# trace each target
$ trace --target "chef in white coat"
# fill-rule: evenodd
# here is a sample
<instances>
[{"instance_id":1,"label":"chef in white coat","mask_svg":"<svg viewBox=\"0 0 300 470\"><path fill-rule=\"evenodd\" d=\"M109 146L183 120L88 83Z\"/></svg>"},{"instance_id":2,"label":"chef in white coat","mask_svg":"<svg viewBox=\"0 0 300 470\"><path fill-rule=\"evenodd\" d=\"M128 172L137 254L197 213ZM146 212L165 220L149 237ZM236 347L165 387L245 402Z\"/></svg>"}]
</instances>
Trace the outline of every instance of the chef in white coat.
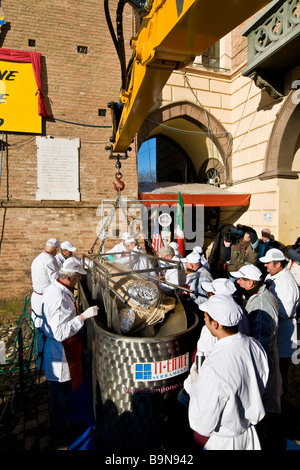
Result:
<instances>
[{"instance_id":1,"label":"chef in white coat","mask_svg":"<svg viewBox=\"0 0 300 470\"><path fill-rule=\"evenodd\" d=\"M277 341L280 369L282 378L283 392L286 388L288 370L292 354L297 350L297 328L296 309L299 302L299 288L295 279L290 270L286 268L287 261L283 253L278 249L274 249L269 250L265 256L259 259L266 266L268 274L265 279L265 283L272 294L276 297L278 304L278 315L279 319Z\"/></svg>"},{"instance_id":2,"label":"chef in white coat","mask_svg":"<svg viewBox=\"0 0 300 470\"><path fill-rule=\"evenodd\" d=\"M157 277L162 281L166 281L171 284L167 284L161 281L159 284L160 289L167 294L174 292L174 286L183 286L186 278L185 273L185 269L183 265L180 261L180 258L176 256L173 248L169 245L164 245L159 251L159 257L165 259L158 262L162 268L161 275ZM179 270L176 264L170 263L169 264L167 260L179 262ZM174 268L168 269L164 269L168 266Z\"/></svg>"},{"instance_id":3,"label":"chef in white coat","mask_svg":"<svg viewBox=\"0 0 300 470\"><path fill-rule=\"evenodd\" d=\"M125 250L120 258L116 259L117 263L125 265L134 272L144 270L146 271L138 273L138 274L145 278L151 277L156 278L156 271L147 271L153 268L152 261L146 257L146 253L137 243L134 237L124 239L124 246Z\"/></svg>"},{"instance_id":4,"label":"chef in white coat","mask_svg":"<svg viewBox=\"0 0 300 470\"><path fill-rule=\"evenodd\" d=\"M51 382L51 420L54 433L57 438L67 430L68 424L67 405L71 386L74 392L79 388L82 382L82 355L83 347L81 331L85 320L98 314L98 307L94 306L79 314L73 293L74 287L86 272L82 267L81 263L72 257L65 261L58 274L58 278L45 290L43 297L43 328L46 338L44 353L45 375L47 380Z\"/></svg>"},{"instance_id":5,"label":"chef in white coat","mask_svg":"<svg viewBox=\"0 0 300 470\"><path fill-rule=\"evenodd\" d=\"M191 290L191 292L187 301L187 307L188 307L197 311L200 304L207 299L207 293L202 287L202 282L212 282L213 278L207 268L202 265L202 255L197 251L193 251L188 255L180 260L184 264L186 273L186 287Z\"/></svg>"},{"instance_id":6,"label":"chef in white coat","mask_svg":"<svg viewBox=\"0 0 300 470\"><path fill-rule=\"evenodd\" d=\"M118 243L112 248L106 252L106 255L110 255L111 256L116 260L122 257L122 256L127 250L125 246L125 244L126 240L132 238L132 237L129 232L124 232L122 235L121 240L123 240L119 243Z\"/></svg>"},{"instance_id":7,"label":"chef in white coat","mask_svg":"<svg viewBox=\"0 0 300 470\"><path fill-rule=\"evenodd\" d=\"M59 265L61 268L64 262L64 261L72 256L73 257L77 260L81 262L80 258L75 255L74 253L77 249L72 243L68 241L63 241L60 245L61 252L56 255L56 259Z\"/></svg>"},{"instance_id":8,"label":"chef in white coat","mask_svg":"<svg viewBox=\"0 0 300 470\"><path fill-rule=\"evenodd\" d=\"M208 296L213 295L227 295L233 303L234 308L236 308L236 303L232 296L236 292L236 288L234 284L231 280L224 278L218 278L210 282L202 282L202 287L208 294ZM213 346L217 341L216 337L212 335L206 325L204 325L201 330L200 336L197 345L197 351L202 352L205 358L211 350ZM242 315L238 326L239 330L242 334L249 335L250 331L249 323L240 306L238 306Z\"/></svg>"},{"instance_id":9,"label":"chef in white coat","mask_svg":"<svg viewBox=\"0 0 300 470\"><path fill-rule=\"evenodd\" d=\"M41 329L42 325L42 312L43 294L47 286L51 284L58 276L59 266L55 257L59 250L59 241L55 238L51 238L46 242L44 250L34 259L31 265L31 269L32 287L33 291L31 297L31 316L36 328L37 340L36 361L39 371L42 367L42 353L44 341L43 334Z\"/></svg>"},{"instance_id":10,"label":"chef in white coat","mask_svg":"<svg viewBox=\"0 0 300 470\"><path fill-rule=\"evenodd\" d=\"M229 297L225 295L213 295L207 301L202 303L199 307L204 313L205 323L211 333L219 339L197 372L195 367L191 374L190 400L188 413L190 426L194 431L197 442L206 450L255 450L262 449L254 426L265 416L262 398L265 391L269 373L267 356L261 345L254 339L238 332L238 324L241 319L241 312L238 306L234 309Z\"/></svg>"},{"instance_id":11,"label":"chef in white coat","mask_svg":"<svg viewBox=\"0 0 300 470\"><path fill-rule=\"evenodd\" d=\"M32 317L36 327L41 327L42 321L42 309L43 293L46 287L58 277L59 266L55 257L60 247L59 241L55 238L51 238L46 242L44 250L34 259L31 265L32 288L33 292L31 298L31 305Z\"/></svg>"}]
</instances>

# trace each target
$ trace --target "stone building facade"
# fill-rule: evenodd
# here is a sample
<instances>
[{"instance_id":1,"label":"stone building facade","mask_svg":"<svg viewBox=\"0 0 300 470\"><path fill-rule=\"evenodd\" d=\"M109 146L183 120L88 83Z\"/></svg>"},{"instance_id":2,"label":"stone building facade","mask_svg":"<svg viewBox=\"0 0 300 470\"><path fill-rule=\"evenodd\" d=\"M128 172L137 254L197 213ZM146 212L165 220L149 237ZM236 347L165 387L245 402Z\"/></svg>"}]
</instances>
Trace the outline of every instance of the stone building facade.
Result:
<instances>
[{"instance_id":1,"label":"stone building facade","mask_svg":"<svg viewBox=\"0 0 300 470\"><path fill-rule=\"evenodd\" d=\"M106 150L111 134L111 117L107 104L118 97L120 85L120 72L115 50L105 20L102 2L72 0L34 1L4 0L1 5L5 20L0 37L1 48L40 52L42 56L42 88L51 117L43 119L43 131L41 137L51 136L55 139L79 139L79 186L80 200L37 200L37 135L8 132L2 135L4 143L2 155L1 190L1 275L1 299L23 297L31 288L30 266L33 259L43 250L45 242L53 236L61 241L70 240L77 249L78 256L90 249L95 239L98 220L97 209L103 198L113 199L117 196L113 186L116 170L114 160L110 160ZM128 197L137 198L136 160L133 156L121 165L126 185L124 192ZM124 31L127 37L131 35L133 25L131 11L129 7L124 22ZM64 181L60 173L66 170L55 160L50 171L55 171L57 180ZM100 110L106 110L106 116L101 116ZM111 6L117 6L115 0Z\"/></svg>"}]
</instances>

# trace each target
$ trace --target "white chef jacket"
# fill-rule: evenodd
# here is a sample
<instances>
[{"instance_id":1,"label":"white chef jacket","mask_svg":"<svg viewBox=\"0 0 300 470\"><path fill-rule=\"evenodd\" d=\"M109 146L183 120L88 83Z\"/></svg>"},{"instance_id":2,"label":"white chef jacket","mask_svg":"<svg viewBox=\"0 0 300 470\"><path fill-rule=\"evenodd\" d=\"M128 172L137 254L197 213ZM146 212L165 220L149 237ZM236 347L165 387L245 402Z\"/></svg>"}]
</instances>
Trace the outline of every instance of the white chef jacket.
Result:
<instances>
[{"instance_id":1,"label":"white chef jacket","mask_svg":"<svg viewBox=\"0 0 300 470\"><path fill-rule=\"evenodd\" d=\"M178 271L176 264L170 264L175 268L173 269L164 269L165 266L171 266L166 262L164 262L160 261L160 266L161 264L164 274L164 280L172 284L180 286L183 286L185 282L186 277L185 273L185 269L182 263L180 263L180 266ZM162 282L159 284L161 289L167 292L168 291L173 291L174 287L169 285ZM176 256L172 256L172 261L180 261L180 258Z\"/></svg>"},{"instance_id":2,"label":"white chef jacket","mask_svg":"<svg viewBox=\"0 0 300 470\"><path fill-rule=\"evenodd\" d=\"M55 280L45 291L43 297L44 306L43 307L43 330L47 338L45 344L44 355L45 375L47 380L62 382L70 380L70 373L62 342L66 339L71 337L77 333L82 327L84 322L76 313L75 301L73 293L66 287Z\"/></svg>"},{"instance_id":3,"label":"white chef jacket","mask_svg":"<svg viewBox=\"0 0 300 470\"><path fill-rule=\"evenodd\" d=\"M265 279L266 283L270 282L269 290L273 293L277 300L278 304L278 310L279 320L277 341L279 357L291 357L297 346L297 330L296 309L299 299L299 289L296 280L288 269L286 268L274 275L268 274Z\"/></svg>"},{"instance_id":4,"label":"white chef jacket","mask_svg":"<svg viewBox=\"0 0 300 470\"><path fill-rule=\"evenodd\" d=\"M59 266L59 268L61 268L64 262L68 258L66 258L61 254L63 253L58 253L55 257ZM82 263L82 260L78 257L75 255L73 254L69 257L72 257L78 261L78 262Z\"/></svg>"},{"instance_id":5,"label":"white chef jacket","mask_svg":"<svg viewBox=\"0 0 300 470\"><path fill-rule=\"evenodd\" d=\"M217 338L212 335L206 325L203 325L198 342L197 343L197 350L203 352L205 357L207 356L217 342ZM243 314L241 319L238 325L238 331L243 334L249 336L250 330L249 323L247 317Z\"/></svg>"},{"instance_id":6,"label":"white chef jacket","mask_svg":"<svg viewBox=\"0 0 300 470\"><path fill-rule=\"evenodd\" d=\"M260 444L254 427L265 415L262 397L266 387L269 372L267 356L261 345L253 338L237 333L237 334L220 339L215 345L201 367L196 381L191 385L188 415L191 428L199 434L210 437L204 448L208 450L251 450L260 449Z\"/></svg>"},{"instance_id":7,"label":"white chef jacket","mask_svg":"<svg viewBox=\"0 0 300 470\"><path fill-rule=\"evenodd\" d=\"M51 254L44 251L33 260L31 267L31 272L32 284L33 292L31 298L31 305L32 317L35 324L35 327L39 328L42 324L42 311L43 293L47 286L49 286L58 276L59 266L55 257Z\"/></svg>"},{"instance_id":8,"label":"white chef jacket","mask_svg":"<svg viewBox=\"0 0 300 470\"><path fill-rule=\"evenodd\" d=\"M197 352L203 353L204 359L208 355L214 346L218 341L218 339L212 335L206 325L203 325L202 330L201 328L200 336L197 343ZM238 331L242 334L249 336L250 330L249 322L246 316L242 312L242 318L238 325ZM189 395L191 385L190 378L190 374L184 382L184 388ZM193 363L191 369L195 367L195 363Z\"/></svg>"},{"instance_id":9,"label":"white chef jacket","mask_svg":"<svg viewBox=\"0 0 300 470\"><path fill-rule=\"evenodd\" d=\"M186 277L186 285L193 291L195 291L195 294L191 293L189 298L192 299L194 303L198 305L207 300L207 292L201 287L202 282L212 282L213 279L209 271L205 267L201 266L196 271L192 273L188 273Z\"/></svg>"},{"instance_id":10,"label":"white chef jacket","mask_svg":"<svg viewBox=\"0 0 300 470\"><path fill-rule=\"evenodd\" d=\"M148 269L152 269L152 264L150 259L143 255L146 252L137 246L132 250L125 250L125 253L121 254L123 255L117 259L116 258L116 262L126 265L131 270L134 272L139 270ZM155 271L146 271L142 273L137 273L141 276L147 278L149 275L153 277L157 276ZM137 254L141 252L141 255Z\"/></svg>"},{"instance_id":11,"label":"white chef jacket","mask_svg":"<svg viewBox=\"0 0 300 470\"><path fill-rule=\"evenodd\" d=\"M116 259L117 259L121 258L122 254L122 252L126 252L127 251L123 243L124 242L121 242L117 244L112 248L108 251L107 250L106 254L111 254Z\"/></svg>"}]
</instances>

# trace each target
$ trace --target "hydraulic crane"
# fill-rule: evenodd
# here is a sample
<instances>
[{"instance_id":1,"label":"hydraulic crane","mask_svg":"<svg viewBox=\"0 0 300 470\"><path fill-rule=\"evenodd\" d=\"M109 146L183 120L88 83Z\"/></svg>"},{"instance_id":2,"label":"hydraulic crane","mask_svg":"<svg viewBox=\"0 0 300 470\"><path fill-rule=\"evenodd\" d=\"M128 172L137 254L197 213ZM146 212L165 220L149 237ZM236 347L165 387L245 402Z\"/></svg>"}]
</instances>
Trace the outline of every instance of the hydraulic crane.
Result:
<instances>
[{"instance_id":1,"label":"hydraulic crane","mask_svg":"<svg viewBox=\"0 0 300 470\"><path fill-rule=\"evenodd\" d=\"M127 153L131 143L151 108L156 101L173 70L179 70L193 62L196 56L200 55L217 41L270 2L263 0L252 0L247 2L243 0L215 0L211 2L207 0L119 0L116 15L116 34L111 21L108 0L104 0L104 5L107 23L120 61L122 83L118 101L109 103L112 113L113 134L111 138L112 145L107 147L112 157L115 152ZM124 7L127 2L140 16L141 21L137 33L130 41L132 56L126 65L122 18Z\"/></svg>"}]
</instances>

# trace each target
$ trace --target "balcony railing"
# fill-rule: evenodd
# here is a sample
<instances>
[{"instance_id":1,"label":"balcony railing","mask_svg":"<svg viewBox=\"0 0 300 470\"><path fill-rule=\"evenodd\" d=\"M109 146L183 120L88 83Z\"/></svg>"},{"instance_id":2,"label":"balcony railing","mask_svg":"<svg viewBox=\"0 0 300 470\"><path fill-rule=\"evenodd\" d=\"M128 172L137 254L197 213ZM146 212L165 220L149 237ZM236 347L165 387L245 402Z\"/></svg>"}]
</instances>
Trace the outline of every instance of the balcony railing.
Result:
<instances>
[{"instance_id":1,"label":"balcony railing","mask_svg":"<svg viewBox=\"0 0 300 470\"><path fill-rule=\"evenodd\" d=\"M252 78L257 82L258 86L264 87L279 97L285 94L284 85L284 77L287 72L291 70L299 64L300 26L300 0L274 0L257 15L247 26L242 33L248 38L248 64L241 74Z\"/></svg>"}]
</instances>

